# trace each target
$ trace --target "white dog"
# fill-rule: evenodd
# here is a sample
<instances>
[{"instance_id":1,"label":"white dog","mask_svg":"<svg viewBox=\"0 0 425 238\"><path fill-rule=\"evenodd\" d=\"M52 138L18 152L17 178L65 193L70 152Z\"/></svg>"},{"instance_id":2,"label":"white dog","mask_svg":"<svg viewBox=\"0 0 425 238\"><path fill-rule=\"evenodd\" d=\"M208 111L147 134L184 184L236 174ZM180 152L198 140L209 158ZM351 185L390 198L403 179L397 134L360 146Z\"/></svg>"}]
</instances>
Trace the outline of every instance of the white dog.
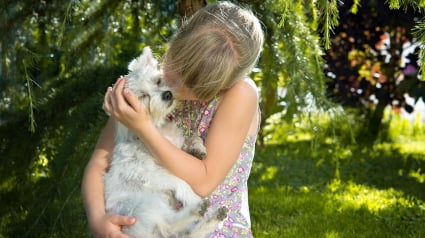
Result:
<instances>
[{"instance_id":1,"label":"white dog","mask_svg":"<svg viewBox=\"0 0 425 238\"><path fill-rule=\"evenodd\" d=\"M134 133L120 123L116 123L116 133L115 146L108 170L104 175L105 191L105 204L107 212L135 217L137 221L134 225L122 228L124 232L134 237L190 237L197 238L204 237L214 229L227 215L227 208L223 207L214 213L212 217L202 219L209 205L208 201L196 195L188 184L159 165L145 146ZM168 117L173 110L175 105L172 91L161 84L161 73L158 68L158 63L154 58L150 49L145 47L142 54L129 64L129 74L125 76L127 80L126 86L135 94L149 111L154 124L167 139L176 146L197 156L205 157L206 151L201 138L195 137L185 141L182 133Z\"/></svg>"}]
</instances>

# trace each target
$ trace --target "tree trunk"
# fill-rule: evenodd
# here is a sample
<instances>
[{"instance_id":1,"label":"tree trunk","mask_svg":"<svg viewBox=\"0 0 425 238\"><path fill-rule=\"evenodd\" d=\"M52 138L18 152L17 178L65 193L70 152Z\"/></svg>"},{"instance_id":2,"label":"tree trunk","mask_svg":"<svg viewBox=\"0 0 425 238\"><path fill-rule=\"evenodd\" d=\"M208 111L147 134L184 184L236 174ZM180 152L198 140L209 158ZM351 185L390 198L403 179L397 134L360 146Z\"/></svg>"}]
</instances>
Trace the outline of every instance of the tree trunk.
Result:
<instances>
[{"instance_id":1,"label":"tree trunk","mask_svg":"<svg viewBox=\"0 0 425 238\"><path fill-rule=\"evenodd\" d=\"M202 8L207 5L207 4L206 0L180 0L178 3L178 7L179 13L182 18L182 19L187 18L191 16L198 10Z\"/></svg>"}]
</instances>

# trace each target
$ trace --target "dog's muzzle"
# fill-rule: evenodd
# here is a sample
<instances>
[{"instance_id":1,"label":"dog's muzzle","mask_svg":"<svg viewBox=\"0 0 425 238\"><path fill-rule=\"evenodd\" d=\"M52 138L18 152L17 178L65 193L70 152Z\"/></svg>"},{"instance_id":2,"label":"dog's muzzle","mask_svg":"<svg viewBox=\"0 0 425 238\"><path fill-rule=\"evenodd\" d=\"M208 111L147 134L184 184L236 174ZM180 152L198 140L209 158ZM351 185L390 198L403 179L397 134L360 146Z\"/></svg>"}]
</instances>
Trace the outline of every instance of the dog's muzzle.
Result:
<instances>
[{"instance_id":1,"label":"dog's muzzle","mask_svg":"<svg viewBox=\"0 0 425 238\"><path fill-rule=\"evenodd\" d=\"M167 101L172 101L173 99L173 95L171 91L166 91L162 93L162 100Z\"/></svg>"}]
</instances>

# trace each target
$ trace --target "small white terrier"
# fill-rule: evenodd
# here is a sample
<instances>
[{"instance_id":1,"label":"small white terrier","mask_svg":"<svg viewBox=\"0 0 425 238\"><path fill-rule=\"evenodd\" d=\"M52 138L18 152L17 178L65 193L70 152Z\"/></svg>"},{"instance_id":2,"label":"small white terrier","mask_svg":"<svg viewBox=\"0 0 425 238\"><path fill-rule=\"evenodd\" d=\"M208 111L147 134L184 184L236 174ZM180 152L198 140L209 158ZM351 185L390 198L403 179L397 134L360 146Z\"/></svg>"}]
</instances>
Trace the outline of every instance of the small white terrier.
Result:
<instances>
[{"instance_id":1,"label":"small white terrier","mask_svg":"<svg viewBox=\"0 0 425 238\"><path fill-rule=\"evenodd\" d=\"M129 235L135 237L153 238L160 237L190 237L197 238L204 237L209 233L213 232L214 228L227 216L227 208L223 207L214 212L213 216L202 219L209 205L209 201L196 195L188 184L159 165L146 146L139 140L137 136L122 124L117 121L116 130L115 146L108 170L104 175L105 199L106 212L136 217L136 221L134 225L123 227L123 231ZM127 80L126 85L139 99L148 110L155 125L166 138L176 146L202 159L207 154L201 138L195 137L185 140L182 132L168 117L175 107L172 91L161 83L161 73L149 47L145 47L142 54L129 64L129 74L125 76Z\"/></svg>"}]
</instances>

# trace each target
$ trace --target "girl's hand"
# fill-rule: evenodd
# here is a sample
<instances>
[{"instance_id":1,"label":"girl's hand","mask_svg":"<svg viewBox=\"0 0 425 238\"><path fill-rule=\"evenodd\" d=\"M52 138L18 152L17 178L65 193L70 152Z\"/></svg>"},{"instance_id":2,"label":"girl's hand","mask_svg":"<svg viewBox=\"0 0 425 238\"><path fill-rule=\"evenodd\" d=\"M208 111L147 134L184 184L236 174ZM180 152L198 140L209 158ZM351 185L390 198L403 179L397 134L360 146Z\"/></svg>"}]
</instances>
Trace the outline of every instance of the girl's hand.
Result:
<instances>
[{"instance_id":1,"label":"girl's hand","mask_svg":"<svg viewBox=\"0 0 425 238\"><path fill-rule=\"evenodd\" d=\"M121 231L122 226L127 226L132 225L136 222L135 218L131 217L117 215L109 214L105 214L105 216L100 219L96 224L92 223L90 225L94 235L97 238L132 238Z\"/></svg>"},{"instance_id":2,"label":"girl's hand","mask_svg":"<svg viewBox=\"0 0 425 238\"><path fill-rule=\"evenodd\" d=\"M125 88L125 78L119 78L116 83L112 87L108 87L107 91L104 98L104 110L127 127L136 131L141 125L147 121L150 121L150 117L149 113L143 105L139 101L133 92Z\"/></svg>"}]
</instances>

